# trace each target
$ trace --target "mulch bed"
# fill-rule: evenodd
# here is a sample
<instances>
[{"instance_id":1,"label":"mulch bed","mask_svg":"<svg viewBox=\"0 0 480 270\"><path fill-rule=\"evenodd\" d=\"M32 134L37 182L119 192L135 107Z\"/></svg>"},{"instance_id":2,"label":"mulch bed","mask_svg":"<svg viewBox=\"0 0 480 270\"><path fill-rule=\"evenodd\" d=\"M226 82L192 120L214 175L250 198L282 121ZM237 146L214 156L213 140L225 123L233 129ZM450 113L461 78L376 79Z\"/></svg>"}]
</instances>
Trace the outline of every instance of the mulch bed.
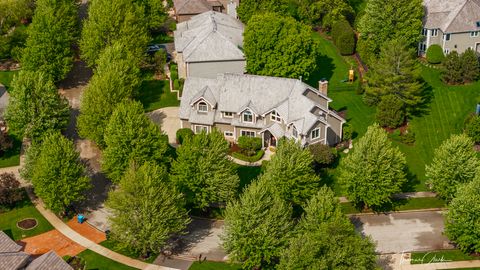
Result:
<instances>
[{"instance_id":1,"label":"mulch bed","mask_svg":"<svg viewBox=\"0 0 480 270\"><path fill-rule=\"evenodd\" d=\"M35 228L37 225L38 224L36 219L30 218L22 220L18 222L17 221L17 226L21 229L25 230L29 230Z\"/></svg>"},{"instance_id":2,"label":"mulch bed","mask_svg":"<svg viewBox=\"0 0 480 270\"><path fill-rule=\"evenodd\" d=\"M12 60L3 60L5 61L0 61L0 71L9 71L18 70L20 68L19 63L16 62Z\"/></svg>"}]
</instances>

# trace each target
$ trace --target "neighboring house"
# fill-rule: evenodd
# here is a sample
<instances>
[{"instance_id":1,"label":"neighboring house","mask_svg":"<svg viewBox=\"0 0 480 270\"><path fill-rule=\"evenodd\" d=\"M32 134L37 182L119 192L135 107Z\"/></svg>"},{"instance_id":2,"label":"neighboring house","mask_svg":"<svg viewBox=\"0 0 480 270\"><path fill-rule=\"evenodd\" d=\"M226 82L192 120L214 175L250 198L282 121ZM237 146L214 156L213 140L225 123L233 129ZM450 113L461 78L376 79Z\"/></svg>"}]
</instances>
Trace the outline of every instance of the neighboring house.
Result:
<instances>
[{"instance_id":1,"label":"neighboring house","mask_svg":"<svg viewBox=\"0 0 480 270\"><path fill-rule=\"evenodd\" d=\"M332 100L327 97L328 81L320 82L320 90L313 88L297 79L292 79L242 74L221 74L215 79L188 77L185 83L182 96L179 115L181 120L182 128L191 128L196 134L204 131L209 132L215 128L222 132L227 140L234 142L241 136L261 137L263 147L276 146L279 139L284 137L296 139L303 146L319 143L333 145L341 141L343 125L346 121L329 108L329 104Z\"/></svg>"},{"instance_id":2,"label":"neighboring house","mask_svg":"<svg viewBox=\"0 0 480 270\"><path fill-rule=\"evenodd\" d=\"M462 53L470 47L480 53L480 0L424 0L425 14L424 23L424 27L422 31L423 39L419 46L419 54L424 55L430 45L436 44L441 46L445 54L455 51Z\"/></svg>"},{"instance_id":3,"label":"neighboring house","mask_svg":"<svg viewBox=\"0 0 480 270\"><path fill-rule=\"evenodd\" d=\"M22 247L9 238L4 232L0 231L0 269L3 270L73 270L73 268L69 265L53 251L51 251L35 259L34 259L28 254L21 251Z\"/></svg>"},{"instance_id":4,"label":"neighboring house","mask_svg":"<svg viewBox=\"0 0 480 270\"><path fill-rule=\"evenodd\" d=\"M191 76L195 77L216 78L218 73L238 73L243 74L245 71L246 62L244 54L242 50L244 25L240 21L225 14L213 11L209 11L193 17L188 21L177 24L177 29L174 33L175 43L175 58L178 65L179 77L186 78Z\"/></svg>"},{"instance_id":5,"label":"neighboring house","mask_svg":"<svg viewBox=\"0 0 480 270\"><path fill-rule=\"evenodd\" d=\"M4 87L1 83L0 85L0 121L3 119L4 113L7 106L8 106L9 96L8 92L6 90L5 85Z\"/></svg>"},{"instance_id":6,"label":"neighboring house","mask_svg":"<svg viewBox=\"0 0 480 270\"><path fill-rule=\"evenodd\" d=\"M239 4L239 0L174 0L174 7L175 17L178 22L183 22L189 20L193 16L206 12L210 11L214 11L226 13L236 18L236 9Z\"/></svg>"}]
</instances>

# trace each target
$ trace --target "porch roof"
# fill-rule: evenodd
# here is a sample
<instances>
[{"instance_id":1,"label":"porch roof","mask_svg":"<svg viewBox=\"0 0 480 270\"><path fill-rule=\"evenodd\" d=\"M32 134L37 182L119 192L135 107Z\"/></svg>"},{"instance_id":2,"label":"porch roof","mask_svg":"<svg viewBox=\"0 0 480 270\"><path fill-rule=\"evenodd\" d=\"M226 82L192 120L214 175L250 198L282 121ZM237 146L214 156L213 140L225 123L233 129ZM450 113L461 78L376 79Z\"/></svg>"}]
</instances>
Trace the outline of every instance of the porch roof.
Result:
<instances>
[{"instance_id":1,"label":"porch roof","mask_svg":"<svg viewBox=\"0 0 480 270\"><path fill-rule=\"evenodd\" d=\"M268 130L276 139L279 139L285 136L285 132L283 128L277 123L275 123L262 130L260 133L263 133Z\"/></svg>"}]
</instances>

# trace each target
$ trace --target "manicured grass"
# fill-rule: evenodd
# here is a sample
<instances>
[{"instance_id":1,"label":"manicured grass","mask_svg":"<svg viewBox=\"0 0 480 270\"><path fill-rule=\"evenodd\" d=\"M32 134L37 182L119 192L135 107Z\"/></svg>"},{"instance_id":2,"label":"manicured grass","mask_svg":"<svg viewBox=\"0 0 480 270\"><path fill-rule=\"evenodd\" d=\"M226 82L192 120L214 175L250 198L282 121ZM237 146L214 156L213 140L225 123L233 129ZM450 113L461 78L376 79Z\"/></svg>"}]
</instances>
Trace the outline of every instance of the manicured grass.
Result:
<instances>
[{"instance_id":1,"label":"manicured grass","mask_svg":"<svg viewBox=\"0 0 480 270\"><path fill-rule=\"evenodd\" d=\"M170 43L174 42L174 37L172 36L170 36L165 33L158 33L154 35L152 40L151 43L154 44L159 44Z\"/></svg>"},{"instance_id":2,"label":"manicured grass","mask_svg":"<svg viewBox=\"0 0 480 270\"><path fill-rule=\"evenodd\" d=\"M260 166L244 166L236 165L237 167L237 174L239 175L240 181L238 194L242 193L244 188L246 187L255 179L260 175L262 171L262 167Z\"/></svg>"},{"instance_id":3,"label":"manicured grass","mask_svg":"<svg viewBox=\"0 0 480 270\"><path fill-rule=\"evenodd\" d=\"M169 86L169 82L166 80L154 80L152 73L147 73L149 74L145 74L145 78L142 84L137 98L144 106L145 111L149 112L161 108L168 107L172 107L179 106L180 102L177 98L176 93L170 92Z\"/></svg>"},{"instance_id":4,"label":"manicured grass","mask_svg":"<svg viewBox=\"0 0 480 270\"><path fill-rule=\"evenodd\" d=\"M406 200L398 200L394 201L393 205L390 205L381 211L403 211L420 209L437 208L443 208L446 206L445 201L438 198L413 198ZM362 213L357 209L356 209L352 203L341 203L341 206L345 214L349 214ZM362 212L371 212L370 210Z\"/></svg>"},{"instance_id":5,"label":"manicured grass","mask_svg":"<svg viewBox=\"0 0 480 270\"><path fill-rule=\"evenodd\" d=\"M242 269L240 264L231 264L220 262L216 262L206 261L204 262L194 262L189 269L190 270L238 270Z\"/></svg>"},{"instance_id":6,"label":"manicured grass","mask_svg":"<svg viewBox=\"0 0 480 270\"><path fill-rule=\"evenodd\" d=\"M413 252L411 255L411 264L424 264L441 262L458 261L476 260L480 260L480 257L476 257L468 255L459 250L440 250L442 251L419 252Z\"/></svg>"},{"instance_id":7,"label":"manicured grass","mask_svg":"<svg viewBox=\"0 0 480 270\"><path fill-rule=\"evenodd\" d=\"M102 242L99 244L107 248L116 252L124 255L131 258L138 259L140 258L140 254L128 248L119 246L119 244L113 240L112 239L108 239L108 240ZM144 260L144 261L148 263L152 263L156 258L157 256L156 254L152 254L148 259Z\"/></svg>"},{"instance_id":8,"label":"manicured grass","mask_svg":"<svg viewBox=\"0 0 480 270\"><path fill-rule=\"evenodd\" d=\"M8 167L17 166L20 164L20 155L22 143L21 139L16 135L14 134L9 134L10 137L13 141L13 147L7 150L4 154L0 156L0 168Z\"/></svg>"},{"instance_id":9,"label":"manicured grass","mask_svg":"<svg viewBox=\"0 0 480 270\"><path fill-rule=\"evenodd\" d=\"M0 214L0 230L5 232L8 235L15 241L28 237L33 236L49 231L53 229L52 225L41 215L28 198L26 194L25 194L24 200L18 203L8 211ZM27 218L35 218L38 223L36 227L30 230L23 230L17 227L17 222Z\"/></svg>"},{"instance_id":10,"label":"manicured grass","mask_svg":"<svg viewBox=\"0 0 480 270\"><path fill-rule=\"evenodd\" d=\"M0 71L0 83L6 86L7 92L9 88L14 75L19 72L17 71Z\"/></svg>"},{"instance_id":11,"label":"manicured grass","mask_svg":"<svg viewBox=\"0 0 480 270\"><path fill-rule=\"evenodd\" d=\"M88 249L84 251L77 255L78 256L84 259L86 263L86 270L134 270L138 268L136 268L130 267L117 262L105 257L98 254Z\"/></svg>"}]
</instances>

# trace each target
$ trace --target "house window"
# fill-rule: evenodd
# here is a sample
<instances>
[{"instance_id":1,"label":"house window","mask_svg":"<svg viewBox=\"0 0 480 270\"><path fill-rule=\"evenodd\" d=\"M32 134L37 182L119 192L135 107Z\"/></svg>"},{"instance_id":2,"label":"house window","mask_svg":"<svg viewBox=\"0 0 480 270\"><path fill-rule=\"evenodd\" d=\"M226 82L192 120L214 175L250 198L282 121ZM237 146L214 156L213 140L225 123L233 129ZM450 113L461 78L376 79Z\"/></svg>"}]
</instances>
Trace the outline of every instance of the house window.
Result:
<instances>
[{"instance_id":1,"label":"house window","mask_svg":"<svg viewBox=\"0 0 480 270\"><path fill-rule=\"evenodd\" d=\"M450 50L449 49L445 49L444 52L445 54L449 54L450 52Z\"/></svg>"},{"instance_id":2,"label":"house window","mask_svg":"<svg viewBox=\"0 0 480 270\"><path fill-rule=\"evenodd\" d=\"M432 29L431 32L432 37L434 37L438 36L438 29Z\"/></svg>"},{"instance_id":3,"label":"house window","mask_svg":"<svg viewBox=\"0 0 480 270\"><path fill-rule=\"evenodd\" d=\"M427 48L426 47L426 43L422 42L422 44L421 42L419 48L421 52L425 52Z\"/></svg>"},{"instance_id":4,"label":"house window","mask_svg":"<svg viewBox=\"0 0 480 270\"><path fill-rule=\"evenodd\" d=\"M256 132L252 131L250 131L242 130L241 132L241 136L252 137L256 137Z\"/></svg>"},{"instance_id":5,"label":"house window","mask_svg":"<svg viewBox=\"0 0 480 270\"><path fill-rule=\"evenodd\" d=\"M199 102L198 105L198 111L201 112L208 112L208 107L206 103L204 102Z\"/></svg>"},{"instance_id":6,"label":"house window","mask_svg":"<svg viewBox=\"0 0 480 270\"><path fill-rule=\"evenodd\" d=\"M477 27L480 27L480 21L477 21L476 24Z\"/></svg>"},{"instance_id":7,"label":"house window","mask_svg":"<svg viewBox=\"0 0 480 270\"><path fill-rule=\"evenodd\" d=\"M470 32L470 37L478 37L479 35L479 33L480 31L472 31L474 32Z\"/></svg>"},{"instance_id":8,"label":"house window","mask_svg":"<svg viewBox=\"0 0 480 270\"><path fill-rule=\"evenodd\" d=\"M428 29L424 28L422 30L422 34L423 36L427 36L428 32Z\"/></svg>"},{"instance_id":9,"label":"house window","mask_svg":"<svg viewBox=\"0 0 480 270\"><path fill-rule=\"evenodd\" d=\"M224 134L225 137L233 137L234 133L233 135L233 132L229 131L225 131Z\"/></svg>"},{"instance_id":10,"label":"house window","mask_svg":"<svg viewBox=\"0 0 480 270\"><path fill-rule=\"evenodd\" d=\"M311 138L312 140L316 139L320 137L320 130L321 129L317 128L311 131Z\"/></svg>"},{"instance_id":11,"label":"house window","mask_svg":"<svg viewBox=\"0 0 480 270\"><path fill-rule=\"evenodd\" d=\"M253 123L253 115L251 111L247 110L243 113L243 122L252 123Z\"/></svg>"},{"instance_id":12,"label":"house window","mask_svg":"<svg viewBox=\"0 0 480 270\"><path fill-rule=\"evenodd\" d=\"M196 125L195 124L194 129L195 134L199 134L203 132L208 133L208 126L200 125Z\"/></svg>"},{"instance_id":13,"label":"house window","mask_svg":"<svg viewBox=\"0 0 480 270\"><path fill-rule=\"evenodd\" d=\"M233 118L233 113L231 112L223 112L223 117L226 118Z\"/></svg>"},{"instance_id":14,"label":"house window","mask_svg":"<svg viewBox=\"0 0 480 270\"><path fill-rule=\"evenodd\" d=\"M451 34L444 34L444 39L445 41L449 41L451 38Z\"/></svg>"},{"instance_id":15,"label":"house window","mask_svg":"<svg viewBox=\"0 0 480 270\"><path fill-rule=\"evenodd\" d=\"M279 114L275 111L272 111L271 116L271 120L277 122L281 122L281 118Z\"/></svg>"},{"instance_id":16,"label":"house window","mask_svg":"<svg viewBox=\"0 0 480 270\"><path fill-rule=\"evenodd\" d=\"M292 126L292 134L294 138L297 138L298 137L298 133L296 128L294 127L296 126Z\"/></svg>"}]
</instances>

